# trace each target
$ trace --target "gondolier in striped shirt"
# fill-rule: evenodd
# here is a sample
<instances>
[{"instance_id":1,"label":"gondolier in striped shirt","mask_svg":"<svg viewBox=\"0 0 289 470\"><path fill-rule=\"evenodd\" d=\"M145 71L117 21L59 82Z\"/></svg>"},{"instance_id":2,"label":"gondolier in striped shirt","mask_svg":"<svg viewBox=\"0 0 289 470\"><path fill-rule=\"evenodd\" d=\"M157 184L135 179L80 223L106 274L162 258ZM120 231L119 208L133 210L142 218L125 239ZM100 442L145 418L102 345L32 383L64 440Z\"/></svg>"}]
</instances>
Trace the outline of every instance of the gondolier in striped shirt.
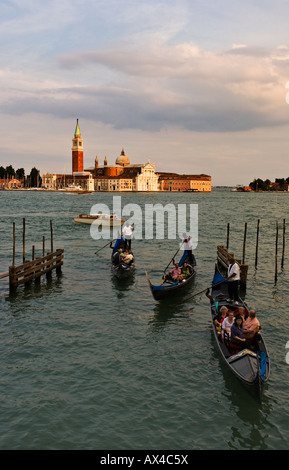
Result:
<instances>
[{"instance_id":1,"label":"gondolier in striped shirt","mask_svg":"<svg viewBox=\"0 0 289 470\"><path fill-rule=\"evenodd\" d=\"M233 256L231 256L229 260L228 273L227 282L228 280L228 285L229 299L226 300L229 302L235 302L236 305L238 305L239 296L238 293L238 286L240 279L240 267Z\"/></svg>"}]
</instances>

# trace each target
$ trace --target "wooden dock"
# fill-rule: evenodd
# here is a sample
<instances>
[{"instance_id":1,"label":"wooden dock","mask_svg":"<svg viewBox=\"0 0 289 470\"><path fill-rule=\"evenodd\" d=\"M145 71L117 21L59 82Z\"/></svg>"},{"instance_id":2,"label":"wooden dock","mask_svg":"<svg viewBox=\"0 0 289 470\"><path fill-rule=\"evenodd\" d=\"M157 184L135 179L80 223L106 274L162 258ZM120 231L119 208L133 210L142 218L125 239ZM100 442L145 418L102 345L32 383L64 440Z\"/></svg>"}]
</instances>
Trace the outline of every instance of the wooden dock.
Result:
<instances>
[{"instance_id":1,"label":"wooden dock","mask_svg":"<svg viewBox=\"0 0 289 470\"><path fill-rule=\"evenodd\" d=\"M9 271L7 272L1 273L0 275L0 279L3 279L9 276Z\"/></svg>"},{"instance_id":2,"label":"wooden dock","mask_svg":"<svg viewBox=\"0 0 289 470\"><path fill-rule=\"evenodd\" d=\"M217 259L218 263L222 265L225 269L228 269L230 256L234 256L234 253L230 252L229 251L229 250L222 245L218 245L220 246L217 246ZM235 259L238 263L240 266L240 287L242 288L246 288L248 269L248 264L242 264L241 260L235 257Z\"/></svg>"},{"instance_id":3,"label":"wooden dock","mask_svg":"<svg viewBox=\"0 0 289 470\"><path fill-rule=\"evenodd\" d=\"M9 266L9 280L10 290L15 290L19 285L28 283L33 280L38 281L42 275L47 275L51 274L52 270L56 269L57 274L61 272L61 267L63 264L64 250L59 248L56 252L50 253L45 256L37 258L31 261L27 261L23 264L18 266Z\"/></svg>"},{"instance_id":4,"label":"wooden dock","mask_svg":"<svg viewBox=\"0 0 289 470\"><path fill-rule=\"evenodd\" d=\"M13 224L13 253L12 264L7 272L0 273L0 280L9 277L9 283L10 291L15 291L18 286L24 284L28 285L31 281L40 282L41 276L45 275L49 277L54 269L59 274L63 265L64 251L63 249L58 249L54 252L53 245L53 234L52 221L50 221L50 230L51 234L50 247L50 252L45 254L45 237L43 237L42 256L35 258L35 247L32 245L32 260L26 260L25 243L25 232L26 228L25 219L23 219L23 260L22 264L17 266L15 265L16 245L15 221Z\"/></svg>"}]
</instances>

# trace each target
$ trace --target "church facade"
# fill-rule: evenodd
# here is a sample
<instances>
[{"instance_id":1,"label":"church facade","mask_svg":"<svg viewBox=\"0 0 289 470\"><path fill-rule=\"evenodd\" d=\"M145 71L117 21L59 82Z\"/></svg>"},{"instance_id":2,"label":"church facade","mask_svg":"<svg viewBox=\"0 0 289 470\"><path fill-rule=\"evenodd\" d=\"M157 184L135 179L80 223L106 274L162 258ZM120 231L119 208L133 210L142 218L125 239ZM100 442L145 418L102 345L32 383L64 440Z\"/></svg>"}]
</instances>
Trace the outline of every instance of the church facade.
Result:
<instances>
[{"instance_id":1,"label":"church facade","mask_svg":"<svg viewBox=\"0 0 289 470\"><path fill-rule=\"evenodd\" d=\"M120 154L116 159L114 164L108 164L106 156L103 162L103 165L99 165L98 157L95 157L94 166L84 169L83 156L83 139L81 135L78 119L72 141L72 173L69 175L46 174L42 176L42 185L48 189L64 189L68 186L77 186L90 191L127 192L131 191L142 192L171 191L186 191L211 192L211 176L202 174L200 175L180 175L173 173L156 172L156 168L149 160L144 164L131 164L123 148Z\"/></svg>"},{"instance_id":2,"label":"church facade","mask_svg":"<svg viewBox=\"0 0 289 470\"><path fill-rule=\"evenodd\" d=\"M95 183L95 191L158 191L158 177L155 171L155 166L149 161L145 164L135 164L131 165L129 159L126 155L123 148L120 155L116 160L114 165L108 165L106 156L102 166L98 166L98 159L96 156L94 169L88 169L93 175Z\"/></svg>"}]
</instances>

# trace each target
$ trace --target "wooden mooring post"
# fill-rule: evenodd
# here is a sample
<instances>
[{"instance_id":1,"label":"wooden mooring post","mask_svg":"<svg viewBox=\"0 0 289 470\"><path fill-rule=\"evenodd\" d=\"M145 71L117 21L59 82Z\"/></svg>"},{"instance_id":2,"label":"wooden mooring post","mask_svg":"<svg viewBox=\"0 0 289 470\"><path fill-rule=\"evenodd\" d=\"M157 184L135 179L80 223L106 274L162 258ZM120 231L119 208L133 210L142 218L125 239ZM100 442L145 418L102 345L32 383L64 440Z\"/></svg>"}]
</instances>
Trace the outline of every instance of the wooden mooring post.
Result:
<instances>
[{"instance_id":1,"label":"wooden mooring post","mask_svg":"<svg viewBox=\"0 0 289 470\"><path fill-rule=\"evenodd\" d=\"M279 228L279 224L277 220L276 225L276 233L275 250L275 283L277 282L278 272L278 240Z\"/></svg>"},{"instance_id":2,"label":"wooden mooring post","mask_svg":"<svg viewBox=\"0 0 289 470\"><path fill-rule=\"evenodd\" d=\"M260 223L260 219L258 219L257 225L256 242L255 260L255 269L257 269L258 260L258 256L259 240Z\"/></svg>"},{"instance_id":3,"label":"wooden mooring post","mask_svg":"<svg viewBox=\"0 0 289 470\"><path fill-rule=\"evenodd\" d=\"M58 274L61 272L61 266L63 265L64 251L63 249L58 249L53 252L53 236L52 221L50 221L51 241L51 252L45 255L45 236L43 239L42 256L35 259L35 245L32 246L32 260L30 261L26 260L25 247L25 219L23 219L23 264L15 267L15 252L16 244L15 223L13 223L13 257L12 266L9 267L9 281L10 291L14 291L19 285L28 283L34 280L39 282L42 275L50 276L54 268Z\"/></svg>"},{"instance_id":4,"label":"wooden mooring post","mask_svg":"<svg viewBox=\"0 0 289 470\"><path fill-rule=\"evenodd\" d=\"M283 241L282 252L281 267L283 270L284 266L285 250L285 240L286 236L285 238L286 226L286 221L287 220L283 219Z\"/></svg>"}]
</instances>

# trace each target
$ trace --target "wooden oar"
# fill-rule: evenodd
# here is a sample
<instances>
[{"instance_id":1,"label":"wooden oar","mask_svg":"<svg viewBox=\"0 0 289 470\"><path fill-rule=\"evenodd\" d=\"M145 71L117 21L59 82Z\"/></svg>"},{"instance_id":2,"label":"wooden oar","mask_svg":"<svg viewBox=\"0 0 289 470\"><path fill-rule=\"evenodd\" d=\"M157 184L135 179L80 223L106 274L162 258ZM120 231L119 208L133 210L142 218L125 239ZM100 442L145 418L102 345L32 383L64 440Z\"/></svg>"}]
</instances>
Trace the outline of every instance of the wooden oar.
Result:
<instances>
[{"instance_id":1,"label":"wooden oar","mask_svg":"<svg viewBox=\"0 0 289 470\"><path fill-rule=\"evenodd\" d=\"M228 279L224 279L224 280L217 283L213 285L211 285L191 296L181 302L178 303L178 305L186 302L196 296L220 284L221 284L227 280Z\"/></svg>"},{"instance_id":2,"label":"wooden oar","mask_svg":"<svg viewBox=\"0 0 289 470\"><path fill-rule=\"evenodd\" d=\"M170 261L169 263L163 272L165 273L168 268L169 267L171 263L174 259L180 250L182 245L183 245L183 242L182 242L179 248L173 257Z\"/></svg>"},{"instance_id":3,"label":"wooden oar","mask_svg":"<svg viewBox=\"0 0 289 470\"><path fill-rule=\"evenodd\" d=\"M96 254L104 248L114 241L116 240L111 240L113 241L110 241L105 245L101 248L94 253Z\"/></svg>"}]
</instances>

